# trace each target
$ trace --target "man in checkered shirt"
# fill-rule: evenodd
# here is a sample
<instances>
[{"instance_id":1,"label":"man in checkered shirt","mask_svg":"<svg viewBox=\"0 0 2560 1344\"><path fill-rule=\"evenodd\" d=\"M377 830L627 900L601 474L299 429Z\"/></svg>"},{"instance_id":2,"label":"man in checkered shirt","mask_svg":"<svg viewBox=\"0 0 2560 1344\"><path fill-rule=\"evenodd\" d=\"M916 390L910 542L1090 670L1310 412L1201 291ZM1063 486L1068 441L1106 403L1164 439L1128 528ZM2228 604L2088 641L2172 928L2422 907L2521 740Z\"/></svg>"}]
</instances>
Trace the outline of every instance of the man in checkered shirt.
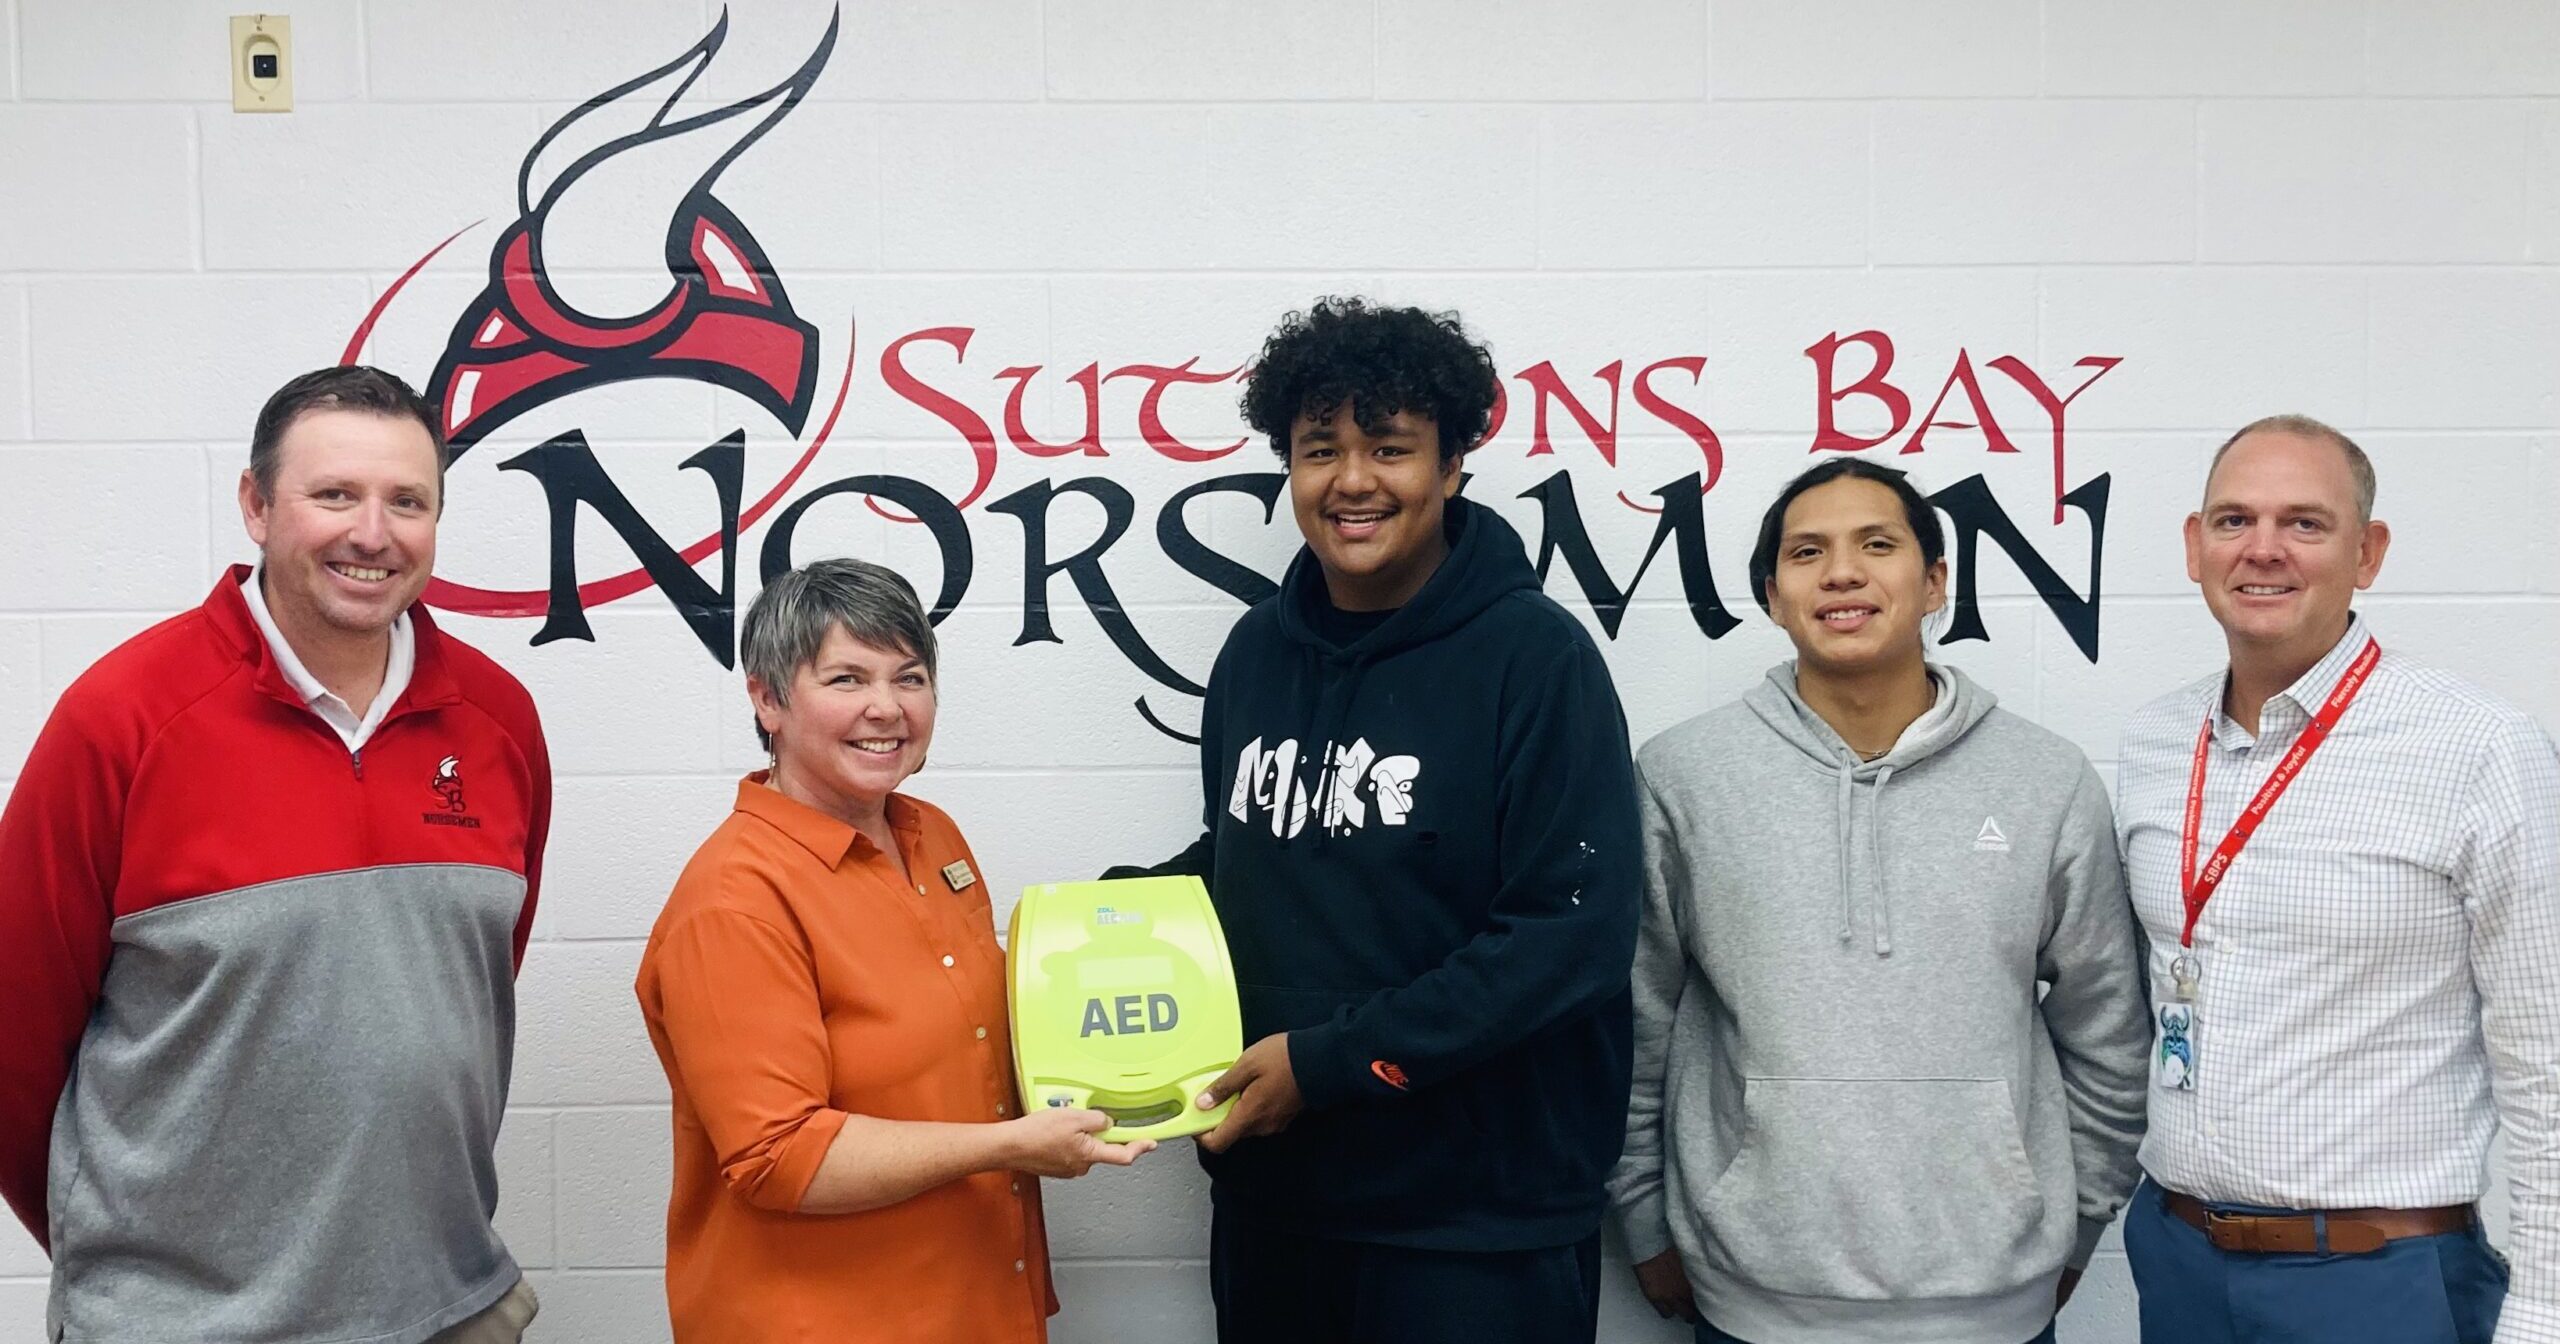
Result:
<instances>
[{"instance_id":1,"label":"man in checkered shirt","mask_svg":"<svg viewBox=\"0 0 2560 1344\"><path fill-rule=\"evenodd\" d=\"M2396 1344L2560 1344L2560 766L2550 739L2522 710L2391 650L2350 604L2379 574L2391 533L2372 517L2373 467L2345 435L2306 417L2278 416L2247 426L2216 454L2201 510L2185 521L2187 568L2228 639L2229 667L2149 704L2128 723L2120 753L2119 814L2134 900L2148 936L2157 1038L2189 1049L2155 1049L2144 1182L2124 1217L2146 1344L2296 1341ZM2487 1243L2477 1215L2492 1137L2503 1126L2512 1188L2512 1270ZM2233 826L2290 757L2297 769L2250 835ZM2191 914L2189 870L2203 876L2204 904Z\"/></svg>"}]
</instances>

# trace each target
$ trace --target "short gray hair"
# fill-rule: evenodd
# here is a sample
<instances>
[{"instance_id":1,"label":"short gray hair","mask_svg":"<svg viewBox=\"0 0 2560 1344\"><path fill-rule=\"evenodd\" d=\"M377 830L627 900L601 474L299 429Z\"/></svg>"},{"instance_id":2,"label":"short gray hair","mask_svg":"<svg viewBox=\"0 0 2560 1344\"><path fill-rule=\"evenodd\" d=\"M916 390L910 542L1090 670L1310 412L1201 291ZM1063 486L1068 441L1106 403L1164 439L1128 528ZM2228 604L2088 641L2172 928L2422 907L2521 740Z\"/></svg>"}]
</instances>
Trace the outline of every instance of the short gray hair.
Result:
<instances>
[{"instance_id":1,"label":"short gray hair","mask_svg":"<svg viewBox=\"0 0 2560 1344\"><path fill-rule=\"evenodd\" d=\"M815 561L776 577L764 587L747 611L741 636L741 659L745 675L762 683L778 704L788 704L790 685L799 670L812 664L830 632L840 628L859 643L908 653L923 662L929 681L937 681L938 650L934 630L911 584L893 569L857 558L832 558ZM759 742L769 753L773 740L760 723L755 724Z\"/></svg>"},{"instance_id":2,"label":"short gray hair","mask_svg":"<svg viewBox=\"0 0 2560 1344\"><path fill-rule=\"evenodd\" d=\"M2371 522L2377 491L2376 473L2368 455L2349 437L2332 426L2307 415L2287 413L2263 417L2244 426L2221 444L2209 465L2207 479L2208 491L2212 476L2234 445L2251 434L2263 431L2283 432L2327 442L2338 448L2346 459L2356 490L2359 522Z\"/></svg>"}]
</instances>

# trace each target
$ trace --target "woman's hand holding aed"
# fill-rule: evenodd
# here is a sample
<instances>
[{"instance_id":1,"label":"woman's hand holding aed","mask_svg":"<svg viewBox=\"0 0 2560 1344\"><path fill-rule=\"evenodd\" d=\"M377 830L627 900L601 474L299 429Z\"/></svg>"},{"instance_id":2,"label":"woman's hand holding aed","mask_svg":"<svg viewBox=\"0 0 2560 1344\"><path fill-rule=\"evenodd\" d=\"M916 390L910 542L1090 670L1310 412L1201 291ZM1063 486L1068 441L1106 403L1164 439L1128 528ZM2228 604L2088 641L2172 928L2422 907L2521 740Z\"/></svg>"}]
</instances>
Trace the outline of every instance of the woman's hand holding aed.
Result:
<instances>
[{"instance_id":1,"label":"woman's hand holding aed","mask_svg":"<svg viewBox=\"0 0 2560 1344\"><path fill-rule=\"evenodd\" d=\"M1095 1165L1128 1166L1157 1146L1154 1140L1142 1139L1126 1144L1108 1143L1096 1137L1114 1123L1108 1114L1092 1109L1057 1107L1037 1109L1003 1125L1015 1148L1007 1164L1012 1169L1051 1179L1070 1179L1084 1175Z\"/></svg>"}]
</instances>

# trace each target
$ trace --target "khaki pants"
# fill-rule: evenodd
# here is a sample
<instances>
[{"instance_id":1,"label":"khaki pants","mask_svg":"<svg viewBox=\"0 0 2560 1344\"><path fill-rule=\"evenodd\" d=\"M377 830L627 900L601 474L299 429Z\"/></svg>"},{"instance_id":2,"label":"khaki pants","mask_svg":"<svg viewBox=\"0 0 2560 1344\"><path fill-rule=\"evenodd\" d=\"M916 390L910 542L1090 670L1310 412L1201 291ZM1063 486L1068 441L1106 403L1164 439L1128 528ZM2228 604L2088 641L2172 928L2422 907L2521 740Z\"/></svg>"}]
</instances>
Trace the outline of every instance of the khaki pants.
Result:
<instances>
[{"instance_id":1,"label":"khaki pants","mask_svg":"<svg viewBox=\"0 0 2560 1344\"><path fill-rule=\"evenodd\" d=\"M484 1311L432 1337L427 1344L519 1344L527 1326L538 1314L539 1302L528 1280L521 1279L506 1294Z\"/></svg>"}]
</instances>

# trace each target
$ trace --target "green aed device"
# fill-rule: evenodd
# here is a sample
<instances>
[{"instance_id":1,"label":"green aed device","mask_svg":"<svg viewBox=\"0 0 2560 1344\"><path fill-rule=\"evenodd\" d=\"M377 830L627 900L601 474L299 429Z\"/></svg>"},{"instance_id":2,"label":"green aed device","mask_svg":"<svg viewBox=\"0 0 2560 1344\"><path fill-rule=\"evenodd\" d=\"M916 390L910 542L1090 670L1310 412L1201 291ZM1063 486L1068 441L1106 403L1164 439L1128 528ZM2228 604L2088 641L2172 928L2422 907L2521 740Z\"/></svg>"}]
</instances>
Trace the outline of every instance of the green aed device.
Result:
<instances>
[{"instance_id":1,"label":"green aed device","mask_svg":"<svg viewBox=\"0 0 2560 1344\"><path fill-rule=\"evenodd\" d=\"M1242 1054L1242 1029L1235 977L1222 930L1206 889L1197 877L1179 876L1043 884L1027 888L1013 911L1007 943L1008 993L1017 1076L1026 1106L1073 1106L1102 1110L1116 1122L1100 1136L1110 1142L1181 1137L1213 1129L1232 1108L1232 1100L1204 1112L1193 1101Z\"/></svg>"}]
</instances>

